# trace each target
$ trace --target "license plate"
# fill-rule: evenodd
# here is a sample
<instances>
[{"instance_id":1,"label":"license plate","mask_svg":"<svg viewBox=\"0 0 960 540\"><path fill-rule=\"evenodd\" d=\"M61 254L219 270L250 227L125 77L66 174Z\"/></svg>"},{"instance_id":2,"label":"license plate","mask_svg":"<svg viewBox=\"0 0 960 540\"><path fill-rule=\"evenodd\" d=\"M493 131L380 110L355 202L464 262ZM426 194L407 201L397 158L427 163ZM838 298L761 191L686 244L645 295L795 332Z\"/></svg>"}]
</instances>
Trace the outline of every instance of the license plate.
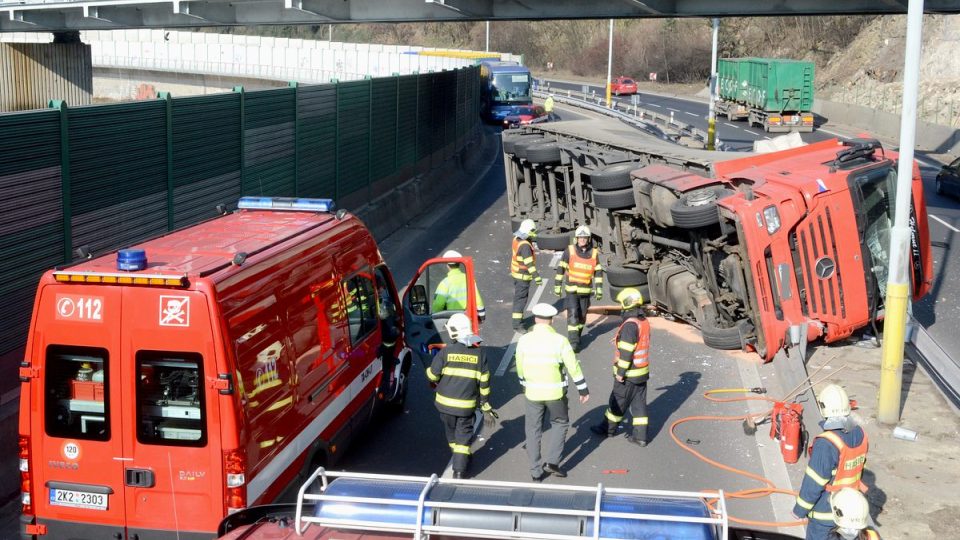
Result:
<instances>
[{"instance_id":1,"label":"license plate","mask_svg":"<svg viewBox=\"0 0 960 540\"><path fill-rule=\"evenodd\" d=\"M50 489L49 494L49 501L51 505L55 505L98 510L106 510L108 502L108 495L104 494L58 489Z\"/></svg>"}]
</instances>

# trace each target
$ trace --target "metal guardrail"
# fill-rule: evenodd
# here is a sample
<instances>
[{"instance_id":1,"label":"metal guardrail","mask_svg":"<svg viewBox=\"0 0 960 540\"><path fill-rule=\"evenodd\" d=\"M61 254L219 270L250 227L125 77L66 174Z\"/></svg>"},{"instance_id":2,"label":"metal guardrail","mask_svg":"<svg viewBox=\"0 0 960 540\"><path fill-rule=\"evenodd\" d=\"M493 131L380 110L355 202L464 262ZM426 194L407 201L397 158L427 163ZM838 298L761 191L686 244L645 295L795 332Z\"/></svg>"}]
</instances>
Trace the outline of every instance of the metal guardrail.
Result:
<instances>
[{"instance_id":1,"label":"metal guardrail","mask_svg":"<svg viewBox=\"0 0 960 540\"><path fill-rule=\"evenodd\" d=\"M951 404L956 411L960 411L960 362L950 356L932 337L923 326L911 316L909 320L911 331L905 347L905 354L921 367L933 381L943 395Z\"/></svg>"}]
</instances>

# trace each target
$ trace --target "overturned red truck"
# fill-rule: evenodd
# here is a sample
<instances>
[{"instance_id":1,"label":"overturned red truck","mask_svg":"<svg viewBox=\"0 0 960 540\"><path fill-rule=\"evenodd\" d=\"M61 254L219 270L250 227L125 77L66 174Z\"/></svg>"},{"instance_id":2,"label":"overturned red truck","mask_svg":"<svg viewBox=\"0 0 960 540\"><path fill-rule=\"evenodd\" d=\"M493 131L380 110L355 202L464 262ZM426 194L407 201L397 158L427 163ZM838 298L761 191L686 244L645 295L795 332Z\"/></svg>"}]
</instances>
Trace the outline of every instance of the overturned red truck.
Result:
<instances>
[{"instance_id":1,"label":"overturned red truck","mask_svg":"<svg viewBox=\"0 0 960 540\"><path fill-rule=\"evenodd\" d=\"M640 287L648 303L700 328L705 344L714 348L754 351L769 362L779 351L813 340L837 341L883 318L890 234L893 221L898 156L871 139L829 140L778 152L758 155L708 152L657 143L630 145L615 141L591 141L543 128L504 131L503 141L511 218L534 218L540 225L540 249L563 249L575 225L589 224L607 260L608 281L612 287ZM931 284L931 260L928 224L919 168L914 163L912 180L910 273L913 301L927 294Z\"/></svg>"}]
</instances>

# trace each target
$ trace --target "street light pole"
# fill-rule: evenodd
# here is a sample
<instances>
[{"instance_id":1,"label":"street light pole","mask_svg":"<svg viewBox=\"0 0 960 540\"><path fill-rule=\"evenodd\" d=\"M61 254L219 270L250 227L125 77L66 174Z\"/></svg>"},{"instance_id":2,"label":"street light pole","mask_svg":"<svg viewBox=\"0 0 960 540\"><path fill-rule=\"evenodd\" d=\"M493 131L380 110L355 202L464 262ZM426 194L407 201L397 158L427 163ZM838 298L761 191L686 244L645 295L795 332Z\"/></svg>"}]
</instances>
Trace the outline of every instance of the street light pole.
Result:
<instances>
[{"instance_id":1,"label":"street light pole","mask_svg":"<svg viewBox=\"0 0 960 540\"><path fill-rule=\"evenodd\" d=\"M886 425L899 423L902 385L902 367L910 288L908 272L910 235L909 214L911 203L918 88L921 51L923 0L909 0L908 6L902 107L894 224L890 236L888 279L886 289L884 334L878 404L878 420Z\"/></svg>"},{"instance_id":2,"label":"street light pole","mask_svg":"<svg viewBox=\"0 0 960 540\"><path fill-rule=\"evenodd\" d=\"M710 100L709 105L707 150L715 150L716 128L716 113L715 106L717 95L717 66L719 18L712 18L713 29L712 36L712 52L710 86Z\"/></svg>"},{"instance_id":3,"label":"street light pole","mask_svg":"<svg viewBox=\"0 0 960 540\"><path fill-rule=\"evenodd\" d=\"M606 104L608 108L611 107L611 84L612 68L613 46L613 36L614 20L610 19L609 23L608 64L606 87Z\"/></svg>"},{"instance_id":4,"label":"street light pole","mask_svg":"<svg viewBox=\"0 0 960 540\"><path fill-rule=\"evenodd\" d=\"M490 37L490 21L486 21L486 41L485 52L489 52L490 48L489 49Z\"/></svg>"}]
</instances>

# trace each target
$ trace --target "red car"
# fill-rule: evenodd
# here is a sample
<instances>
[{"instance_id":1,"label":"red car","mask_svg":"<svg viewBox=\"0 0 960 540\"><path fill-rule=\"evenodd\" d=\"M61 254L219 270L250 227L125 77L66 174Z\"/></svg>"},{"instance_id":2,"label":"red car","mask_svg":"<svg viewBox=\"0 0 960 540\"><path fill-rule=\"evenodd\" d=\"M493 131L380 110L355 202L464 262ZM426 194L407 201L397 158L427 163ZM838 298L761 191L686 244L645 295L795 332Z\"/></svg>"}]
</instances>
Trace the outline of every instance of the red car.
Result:
<instances>
[{"instance_id":1,"label":"red car","mask_svg":"<svg viewBox=\"0 0 960 540\"><path fill-rule=\"evenodd\" d=\"M514 106L504 119L503 124L504 128L511 128L547 121L549 118L543 106L530 104L532 105L522 105Z\"/></svg>"},{"instance_id":2,"label":"red car","mask_svg":"<svg viewBox=\"0 0 960 540\"><path fill-rule=\"evenodd\" d=\"M611 82L611 93L618 96L621 95L629 95L638 93L638 89L636 81L629 77L621 76Z\"/></svg>"}]
</instances>

